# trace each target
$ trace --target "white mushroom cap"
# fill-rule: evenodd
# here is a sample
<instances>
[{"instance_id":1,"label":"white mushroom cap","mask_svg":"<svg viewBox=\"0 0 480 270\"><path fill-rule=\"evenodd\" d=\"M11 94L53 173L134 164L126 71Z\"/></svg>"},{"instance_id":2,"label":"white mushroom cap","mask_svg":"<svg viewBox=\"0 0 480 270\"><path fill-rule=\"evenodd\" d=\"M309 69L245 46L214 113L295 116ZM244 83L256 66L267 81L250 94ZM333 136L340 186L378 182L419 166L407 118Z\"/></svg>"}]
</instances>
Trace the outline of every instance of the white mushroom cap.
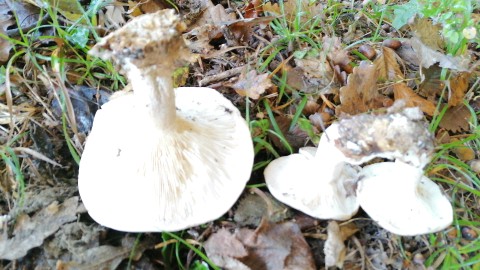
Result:
<instances>
[{"instance_id":1,"label":"white mushroom cap","mask_svg":"<svg viewBox=\"0 0 480 270\"><path fill-rule=\"evenodd\" d=\"M386 162L373 164L364 167L360 175L357 191L357 195L361 206L370 217L377 222L382 227L391 232L399 235L408 236L417 235L435 232L443 229L449 226L453 220L453 212L451 204L448 199L442 192L438 185L423 175L423 170L405 163L398 161L396 162Z\"/></svg>"},{"instance_id":2,"label":"white mushroom cap","mask_svg":"<svg viewBox=\"0 0 480 270\"><path fill-rule=\"evenodd\" d=\"M176 52L175 48L159 49L154 41L147 41L137 37L136 52L128 43L125 48L108 49L113 46L107 41L100 44L109 52L106 57L113 57L122 65L133 85L134 93L120 96L103 105L96 115L92 130L87 140L80 164L79 179L79 189L81 197L91 217L100 224L117 230L134 232L155 231L176 231L215 220L228 211L241 194L250 176L254 157L252 141L248 126L235 106L214 89L192 87L172 89L170 73L176 65L168 60ZM126 29L134 31L165 31L166 35L154 34L162 37L161 45L180 44L179 19L173 12L164 10L157 13L142 16L136 29L134 19ZM170 55L160 64L149 63L152 57L162 58L165 54ZM123 45L123 38L111 40ZM148 45L141 48L141 41ZM173 39L171 44L164 39ZM150 25L146 30L142 24ZM147 64L141 59L147 59ZM159 70L165 68L170 71Z\"/></svg>"},{"instance_id":3,"label":"white mushroom cap","mask_svg":"<svg viewBox=\"0 0 480 270\"><path fill-rule=\"evenodd\" d=\"M359 205L355 194L355 190L354 186L358 171L357 167L352 166L340 160L335 160L336 153L319 147L317 152L322 151L327 158L323 160L319 160L314 156L315 152L315 148L309 147L300 149L299 153L278 158L272 161L266 168L264 172L265 179L269 190L275 198L292 207L314 217L322 219L328 219L345 220L350 218L358 211ZM321 142L326 139L326 136L322 136L320 145L329 145ZM329 148L330 150L337 151L339 150Z\"/></svg>"}]
</instances>

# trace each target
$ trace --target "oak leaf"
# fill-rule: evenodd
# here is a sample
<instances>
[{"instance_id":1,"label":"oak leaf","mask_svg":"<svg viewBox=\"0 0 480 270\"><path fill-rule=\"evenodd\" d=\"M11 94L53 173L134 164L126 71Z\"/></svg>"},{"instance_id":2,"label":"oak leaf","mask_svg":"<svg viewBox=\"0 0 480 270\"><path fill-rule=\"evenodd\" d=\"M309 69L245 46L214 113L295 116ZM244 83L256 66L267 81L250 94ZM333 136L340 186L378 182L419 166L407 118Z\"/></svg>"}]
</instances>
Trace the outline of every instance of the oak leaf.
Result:
<instances>
[{"instance_id":1,"label":"oak leaf","mask_svg":"<svg viewBox=\"0 0 480 270\"><path fill-rule=\"evenodd\" d=\"M254 70L247 72L243 71L240 75L238 80L233 84L228 86L233 88L237 93L243 96L247 96L253 99L258 99L265 91L267 89L273 86L273 85L269 77L269 74L265 73L259 74Z\"/></svg>"},{"instance_id":2,"label":"oak leaf","mask_svg":"<svg viewBox=\"0 0 480 270\"><path fill-rule=\"evenodd\" d=\"M419 107L422 111L428 115L433 116L435 112L436 108L435 104L431 101L425 99L418 95L409 87L404 83L398 83L393 85L393 89L394 95L395 100L404 99L406 107Z\"/></svg>"},{"instance_id":3,"label":"oak leaf","mask_svg":"<svg viewBox=\"0 0 480 270\"><path fill-rule=\"evenodd\" d=\"M466 72L461 72L455 76L451 77L449 81L450 87L449 86L448 105L451 106L456 106L462 104L466 91L468 90L470 73Z\"/></svg>"},{"instance_id":4,"label":"oak leaf","mask_svg":"<svg viewBox=\"0 0 480 270\"><path fill-rule=\"evenodd\" d=\"M441 120L439 126L449 131L456 132L465 131L469 129L469 120L471 116L470 111L465 105L461 104L460 105L448 108Z\"/></svg>"},{"instance_id":5,"label":"oak leaf","mask_svg":"<svg viewBox=\"0 0 480 270\"><path fill-rule=\"evenodd\" d=\"M382 54L373 62L376 67L378 72L379 78L378 76L378 81L391 81L396 82L394 81L402 80L404 77L397 60L400 58L393 49L386 47L382 47Z\"/></svg>"},{"instance_id":6,"label":"oak leaf","mask_svg":"<svg viewBox=\"0 0 480 270\"><path fill-rule=\"evenodd\" d=\"M354 68L353 73L349 75L346 86L340 88L340 104L336 109L336 114L347 113L345 114L353 115L369 111L370 110L380 108L383 106L382 102L383 96L379 94L377 85L378 71L374 65L366 61L362 61L359 66Z\"/></svg>"}]
</instances>

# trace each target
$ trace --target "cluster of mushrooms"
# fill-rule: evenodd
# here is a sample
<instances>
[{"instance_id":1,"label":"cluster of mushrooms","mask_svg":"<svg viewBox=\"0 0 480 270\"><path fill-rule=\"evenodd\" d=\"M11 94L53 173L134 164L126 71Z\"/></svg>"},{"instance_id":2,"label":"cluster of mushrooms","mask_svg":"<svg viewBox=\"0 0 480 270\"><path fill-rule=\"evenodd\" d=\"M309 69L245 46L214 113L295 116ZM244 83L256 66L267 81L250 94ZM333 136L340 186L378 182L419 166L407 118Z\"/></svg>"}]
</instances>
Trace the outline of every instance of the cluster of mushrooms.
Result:
<instances>
[{"instance_id":1,"label":"cluster of mushrooms","mask_svg":"<svg viewBox=\"0 0 480 270\"><path fill-rule=\"evenodd\" d=\"M423 113L417 108L403 108L402 102L397 102L384 115L363 114L340 120L327 128L321 138L318 148L308 147L300 149L298 153L276 159L269 164L264 173L267 185L272 195L284 203L309 215L322 219L348 220L361 208L384 229L399 235L408 236L424 234L439 231L449 226L453 220L453 211L450 202L437 185L425 176L423 169L431 160L434 148L434 140L423 118ZM358 166L367 163L372 163L362 167Z\"/></svg>"},{"instance_id":2,"label":"cluster of mushrooms","mask_svg":"<svg viewBox=\"0 0 480 270\"><path fill-rule=\"evenodd\" d=\"M192 60L181 34L185 26L171 9L137 17L118 30L105 37L91 50L90 54L115 63L128 78L134 91L112 98L97 112L81 158L78 183L81 198L91 217L100 224L121 231L138 232L177 231L217 219L229 210L241 194L250 177L254 156L253 145L248 126L237 108L227 99L214 89L202 87L189 87L173 88L172 75L174 69ZM317 148L309 147L300 149L299 153L273 160L264 172L269 190L277 199L309 215L322 219L346 220L352 217L361 207L384 228L399 235L415 235L441 230L452 222L452 208L448 200L434 183L423 175L423 168L430 160L433 149L433 139L422 120L423 114L417 108L393 109L384 115L360 115L338 121L326 130ZM375 158L395 160L359 167Z\"/></svg>"}]
</instances>

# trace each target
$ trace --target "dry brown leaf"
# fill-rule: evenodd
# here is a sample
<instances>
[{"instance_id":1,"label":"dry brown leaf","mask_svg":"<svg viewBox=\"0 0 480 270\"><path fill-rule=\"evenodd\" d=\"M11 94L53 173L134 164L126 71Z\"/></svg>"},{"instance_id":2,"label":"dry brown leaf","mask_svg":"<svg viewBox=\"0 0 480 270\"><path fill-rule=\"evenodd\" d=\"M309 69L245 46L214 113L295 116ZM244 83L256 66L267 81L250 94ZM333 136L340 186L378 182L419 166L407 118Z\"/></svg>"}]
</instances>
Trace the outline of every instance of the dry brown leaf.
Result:
<instances>
[{"instance_id":1,"label":"dry brown leaf","mask_svg":"<svg viewBox=\"0 0 480 270\"><path fill-rule=\"evenodd\" d=\"M58 202L54 202L31 217L27 215L22 215L17 218L12 238L7 238L5 232L0 238L0 259L15 260L21 258L26 255L29 250L39 246L43 243L44 239L56 232L63 224L73 221L77 219L77 214L80 210L79 199L78 197L72 197L59 205Z\"/></svg>"},{"instance_id":2,"label":"dry brown leaf","mask_svg":"<svg viewBox=\"0 0 480 270\"><path fill-rule=\"evenodd\" d=\"M446 112L440 121L439 126L449 131L456 132L465 131L469 130L469 121L471 114L469 110L465 105L462 104L460 105L448 108Z\"/></svg>"},{"instance_id":3,"label":"dry brown leaf","mask_svg":"<svg viewBox=\"0 0 480 270\"><path fill-rule=\"evenodd\" d=\"M291 147L295 150L299 149L301 147L305 146L310 139L308 133L300 128L298 124L294 125L291 130L290 127L292 120L291 118L285 115L277 115L275 119L280 129ZM276 147L282 151L287 151L284 144L276 135L269 133L268 135L270 139ZM319 131L314 126L313 132L318 135Z\"/></svg>"},{"instance_id":4,"label":"dry brown leaf","mask_svg":"<svg viewBox=\"0 0 480 270\"><path fill-rule=\"evenodd\" d=\"M344 224L342 224L340 226L340 233L342 237L343 241L345 241L353 235L359 231L358 227L352 222Z\"/></svg>"},{"instance_id":5,"label":"dry brown leaf","mask_svg":"<svg viewBox=\"0 0 480 270\"><path fill-rule=\"evenodd\" d=\"M382 96L378 93L377 83L378 73L376 66L366 61L362 61L359 66L354 68L353 73L349 75L346 86L340 88L340 104L336 109L336 114L347 113L345 114L353 115L365 112L372 109L380 108L383 106L382 101Z\"/></svg>"},{"instance_id":6,"label":"dry brown leaf","mask_svg":"<svg viewBox=\"0 0 480 270\"><path fill-rule=\"evenodd\" d=\"M107 27L111 27L116 29L119 28L125 24L126 22L124 15L125 11L123 7L124 6L111 5L109 5L105 7L105 15L106 23Z\"/></svg>"},{"instance_id":7,"label":"dry brown leaf","mask_svg":"<svg viewBox=\"0 0 480 270\"><path fill-rule=\"evenodd\" d=\"M332 61L333 65L338 65L342 67L342 68L348 65L351 61L349 54L349 52L344 49L343 48L341 41L339 37L331 37L325 36L323 39L323 52L327 54L328 58Z\"/></svg>"},{"instance_id":8,"label":"dry brown leaf","mask_svg":"<svg viewBox=\"0 0 480 270\"><path fill-rule=\"evenodd\" d=\"M245 42L250 40L253 36L252 35L254 29L253 27L257 25L264 27L270 23L275 17L270 16L268 17L248 18L232 21L224 24L228 26L237 41L241 42Z\"/></svg>"},{"instance_id":9,"label":"dry brown leaf","mask_svg":"<svg viewBox=\"0 0 480 270\"><path fill-rule=\"evenodd\" d=\"M378 72L378 81L384 82L385 81L390 81L395 82L404 79L403 74L397 61L398 57L394 50L387 47L382 47L382 54L373 62L376 67Z\"/></svg>"},{"instance_id":10,"label":"dry brown leaf","mask_svg":"<svg viewBox=\"0 0 480 270\"><path fill-rule=\"evenodd\" d=\"M264 199L255 193L249 193L244 197L242 198L238 204L237 208L234 215L234 220L238 225L242 226L251 225L255 226L259 226L261 221L264 216L268 214L268 209L267 204ZM268 193L264 193L269 200L271 207L272 214L269 218L271 221L276 222L282 221L287 218L292 216L291 210Z\"/></svg>"},{"instance_id":11,"label":"dry brown leaf","mask_svg":"<svg viewBox=\"0 0 480 270\"><path fill-rule=\"evenodd\" d=\"M422 111L428 115L433 116L435 112L436 108L435 104L431 101L425 99L416 94L412 89L402 82L403 83L398 83L393 85L394 98L395 100L404 99L406 107L419 107Z\"/></svg>"},{"instance_id":12,"label":"dry brown leaf","mask_svg":"<svg viewBox=\"0 0 480 270\"><path fill-rule=\"evenodd\" d=\"M165 1L157 0L140 0L139 3L140 10L144 13L153 13L163 9L168 8Z\"/></svg>"},{"instance_id":13,"label":"dry brown leaf","mask_svg":"<svg viewBox=\"0 0 480 270\"><path fill-rule=\"evenodd\" d=\"M221 4L215 5L209 0L203 2L204 6L201 8L205 9L192 25L190 25L188 29L190 35L192 36L203 35L199 38L203 39L208 35L208 41L222 37L223 35L221 27L227 23L236 20L236 17L234 13L227 13L224 7Z\"/></svg>"},{"instance_id":14,"label":"dry brown leaf","mask_svg":"<svg viewBox=\"0 0 480 270\"><path fill-rule=\"evenodd\" d=\"M238 80L234 84L228 85L234 89L237 93L243 96L247 96L253 99L258 99L265 91L267 89L273 86L268 73L257 74L256 70L251 70L246 73L246 68L240 75Z\"/></svg>"},{"instance_id":15,"label":"dry brown leaf","mask_svg":"<svg viewBox=\"0 0 480 270\"><path fill-rule=\"evenodd\" d=\"M339 81L336 77L334 71L328 62L324 54L321 53L316 56L312 56L308 55L307 57L301 59L295 58L296 69L301 69L297 72L303 73L303 81L298 84L300 87L302 82L304 86L302 92L308 93L321 91L321 93L325 94L336 93L338 90L339 85L340 87Z\"/></svg>"},{"instance_id":16,"label":"dry brown leaf","mask_svg":"<svg viewBox=\"0 0 480 270\"><path fill-rule=\"evenodd\" d=\"M12 15L12 10L14 11L19 23L21 28L25 30L35 26L37 24L39 17L39 9L31 4L26 3L26 1L8 1L8 5L6 0L0 0L0 33L4 34L8 36L15 36L13 33L19 27L16 23L15 19ZM9 53L14 44L5 39L0 37L0 64L8 61L9 57ZM7 32L7 28L10 33L10 35Z\"/></svg>"},{"instance_id":17,"label":"dry brown leaf","mask_svg":"<svg viewBox=\"0 0 480 270\"><path fill-rule=\"evenodd\" d=\"M462 103L464 99L465 94L468 89L470 73L466 72L461 72L455 76L450 78L449 82L450 86L449 88L450 90L448 100L448 105L451 106L456 106Z\"/></svg>"},{"instance_id":18,"label":"dry brown leaf","mask_svg":"<svg viewBox=\"0 0 480 270\"><path fill-rule=\"evenodd\" d=\"M419 87L418 93L423 96L430 100L437 100L440 95L445 87L445 82L440 79L442 70L439 66L434 65L429 68L422 68L423 80Z\"/></svg>"},{"instance_id":19,"label":"dry brown leaf","mask_svg":"<svg viewBox=\"0 0 480 270\"><path fill-rule=\"evenodd\" d=\"M286 222L279 224L273 223L264 218L257 230L241 229L232 234L224 229L212 235L205 243L205 249L208 257L221 268L234 270L245 269L279 270L286 269L300 269L305 270L316 269L311 251L300 230L297 224L290 222Z\"/></svg>"},{"instance_id":20,"label":"dry brown leaf","mask_svg":"<svg viewBox=\"0 0 480 270\"><path fill-rule=\"evenodd\" d=\"M9 60L9 55L10 51L13 46L13 44L7 40L0 37L0 63L4 63ZM0 33L2 34L6 34L6 31L8 27L12 24L11 16L7 15L4 15L0 14Z\"/></svg>"},{"instance_id":21,"label":"dry brown leaf","mask_svg":"<svg viewBox=\"0 0 480 270\"><path fill-rule=\"evenodd\" d=\"M304 73L302 69L298 66L293 68L289 66L288 66L284 69L287 75L287 84L291 87L297 90L302 90L306 87L306 83L304 77Z\"/></svg>"},{"instance_id":22,"label":"dry brown leaf","mask_svg":"<svg viewBox=\"0 0 480 270\"><path fill-rule=\"evenodd\" d=\"M428 68L436 63L441 67L457 71L464 72L468 70L470 63L470 59L466 56L458 56L454 57L450 55L446 55L431 48L422 43L418 38L412 36L410 43L415 52L420 60L420 65L423 67Z\"/></svg>"},{"instance_id":23,"label":"dry brown leaf","mask_svg":"<svg viewBox=\"0 0 480 270\"><path fill-rule=\"evenodd\" d=\"M469 161L474 159L475 157L475 151L471 148L463 144L457 147L453 148L453 151L458 158L463 161ZM453 143L459 140L456 138L452 138L450 142Z\"/></svg>"},{"instance_id":24,"label":"dry brown leaf","mask_svg":"<svg viewBox=\"0 0 480 270\"><path fill-rule=\"evenodd\" d=\"M434 25L430 19L424 18L416 18L414 23L410 25L415 35L427 46L437 51L442 51L445 45L444 41L441 34L442 28L441 24Z\"/></svg>"},{"instance_id":25,"label":"dry brown leaf","mask_svg":"<svg viewBox=\"0 0 480 270\"><path fill-rule=\"evenodd\" d=\"M283 11L280 7L278 3L274 3L269 1L263 5L263 11L272 14L276 16L285 16L288 22L294 22L294 18L300 10L305 14L301 17L302 23L304 23L317 17L322 16L323 12L322 13L323 7L321 4L316 4L316 1L303 0L298 1L285 1Z\"/></svg>"}]
</instances>

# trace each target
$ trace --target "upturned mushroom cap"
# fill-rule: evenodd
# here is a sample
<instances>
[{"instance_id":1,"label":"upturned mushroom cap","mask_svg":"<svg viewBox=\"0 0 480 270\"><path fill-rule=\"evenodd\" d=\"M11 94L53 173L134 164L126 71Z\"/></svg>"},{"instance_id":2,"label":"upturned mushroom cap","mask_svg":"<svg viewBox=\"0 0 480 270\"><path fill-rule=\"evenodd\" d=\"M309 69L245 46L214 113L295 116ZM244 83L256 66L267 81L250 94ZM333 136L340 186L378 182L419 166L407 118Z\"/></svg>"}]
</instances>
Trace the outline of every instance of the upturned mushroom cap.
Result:
<instances>
[{"instance_id":1,"label":"upturned mushroom cap","mask_svg":"<svg viewBox=\"0 0 480 270\"><path fill-rule=\"evenodd\" d=\"M312 147L304 148L300 149L298 154L294 154L278 158L272 161L266 168L264 172L265 179L269 190L275 198L286 204L311 216L322 219L328 219L345 220L350 218L358 211L359 205L355 193L354 187L358 172L358 167L350 165L340 160L336 160L336 153L332 152L325 148L319 146L318 150ZM319 161L314 155L321 150L327 159ZM321 141L326 140L326 136L322 136L320 145L329 145ZM338 150L330 148L330 150L338 151Z\"/></svg>"},{"instance_id":2,"label":"upturned mushroom cap","mask_svg":"<svg viewBox=\"0 0 480 270\"><path fill-rule=\"evenodd\" d=\"M423 170L402 162L398 161L396 162L386 162L373 164L364 167L360 175L357 191L358 199L362 208L366 213L382 227L391 232L399 235L410 236L435 232L443 229L449 226L453 220L453 212L452 207L448 199L442 192L438 185L422 174Z\"/></svg>"},{"instance_id":3,"label":"upturned mushroom cap","mask_svg":"<svg viewBox=\"0 0 480 270\"><path fill-rule=\"evenodd\" d=\"M120 96L103 105L96 114L92 130L87 140L80 164L79 179L79 189L81 197L90 216L100 224L117 230L134 232L155 231L176 231L217 219L230 209L242 192L250 176L254 153L249 129L237 108L214 89L191 87L171 89L171 73L177 61L170 58L182 45L180 33L182 25L177 17L170 10L142 16L142 17L127 24L121 37L112 34L96 48L108 57L112 57L122 66L132 82L134 93ZM157 64L152 58L164 61Z\"/></svg>"}]
</instances>

